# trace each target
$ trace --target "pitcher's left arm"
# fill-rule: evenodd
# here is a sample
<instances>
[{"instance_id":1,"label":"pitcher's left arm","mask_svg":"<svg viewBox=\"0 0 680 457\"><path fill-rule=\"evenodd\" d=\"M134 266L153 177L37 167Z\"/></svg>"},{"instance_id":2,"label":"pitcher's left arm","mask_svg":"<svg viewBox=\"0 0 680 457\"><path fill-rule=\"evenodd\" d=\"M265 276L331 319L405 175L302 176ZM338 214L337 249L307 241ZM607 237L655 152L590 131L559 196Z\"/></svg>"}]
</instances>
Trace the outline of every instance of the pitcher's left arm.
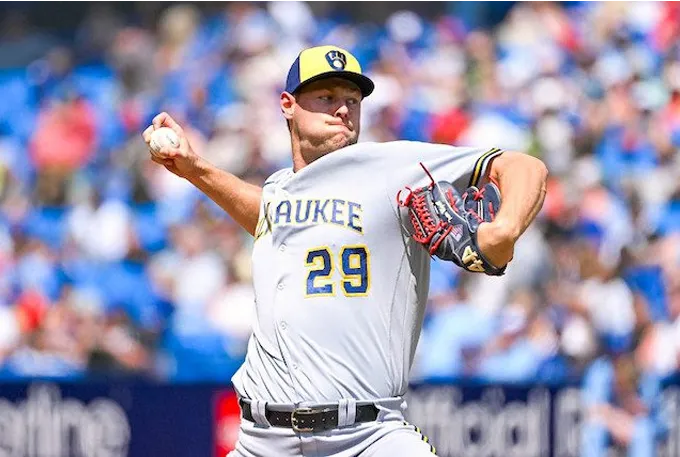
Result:
<instances>
[{"instance_id":1,"label":"pitcher's left arm","mask_svg":"<svg viewBox=\"0 0 680 457\"><path fill-rule=\"evenodd\" d=\"M545 198L548 170L541 160L523 153L506 151L502 154L494 158L487 170L487 179L498 184L502 198L502 204L498 213L492 222L483 223L478 227L477 240L480 249L486 258L493 264L499 266L506 265L513 257L515 243L535 218L542 206Z\"/></svg>"}]
</instances>

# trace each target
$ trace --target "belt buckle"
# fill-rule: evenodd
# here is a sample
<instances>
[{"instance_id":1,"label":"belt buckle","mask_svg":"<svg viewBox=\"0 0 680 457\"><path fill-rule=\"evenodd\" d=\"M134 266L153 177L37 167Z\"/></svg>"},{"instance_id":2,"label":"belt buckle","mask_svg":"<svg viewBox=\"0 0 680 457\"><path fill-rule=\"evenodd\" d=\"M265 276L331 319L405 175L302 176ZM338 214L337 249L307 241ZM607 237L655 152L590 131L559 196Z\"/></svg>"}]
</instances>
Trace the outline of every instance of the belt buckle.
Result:
<instances>
[{"instance_id":1,"label":"belt buckle","mask_svg":"<svg viewBox=\"0 0 680 457\"><path fill-rule=\"evenodd\" d=\"M313 432L314 428L312 427L298 427L298 417L295 415L304 414L311 414L315 412L312 408L306 407L300 407L302 408L297 408L291 412L291 425L294 431L298 433L307 432Z\"/></svg>"}]
</instances>

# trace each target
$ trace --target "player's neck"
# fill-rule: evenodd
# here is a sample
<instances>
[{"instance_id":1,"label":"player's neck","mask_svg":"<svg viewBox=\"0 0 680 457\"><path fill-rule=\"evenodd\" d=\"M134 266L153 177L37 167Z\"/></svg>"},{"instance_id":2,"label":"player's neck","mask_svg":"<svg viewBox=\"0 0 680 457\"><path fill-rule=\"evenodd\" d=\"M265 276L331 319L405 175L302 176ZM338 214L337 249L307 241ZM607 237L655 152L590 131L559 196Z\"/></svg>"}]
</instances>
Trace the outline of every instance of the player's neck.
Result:
<instances>
[{"instance_id":1,"label":"player's neck","mask_svg":"<svg viewBox=\"0 0 680 457\"><path fill-rule=\"evenodd\" d=\"M305 159L300 142L293 138L291 142L292 149L292 153L293 171L297 172L308 165L310 163Z\"/></svg>"},{"instance_id":2,"label":"player's neck","mask_svg":"<svg viewBox=\"0 0 680 457\"><path fill-rule=\"evenodd\" d=\"M304 153L300 150L297 151L293 150L292 160L293 162L293 171L296 172L309 165L320 158L331 153L337 149L330 150L319 153L319 149L311 149L308 153Z\"/></svg>"},{"instance_id":3,"label":"player's neck","mask_svg":"<svg viewBox=\"0 0 680 457\"><path fill-rule=\"evenodd\" d=\"M304 168L324 154L319 155L318 149L313 147L309 144L301 141L297 138L293 136L291 140L292 153L293 171L297 172Z\"/></svg>"},{"instance_id":4,"label":"player's neck","mask_svg":"<svg viewBox=\"0 0 680 457\"><path fill-rule=\"evenodd\" d=\"M294 154L293 159L293 172L297 172L301 170L303 168L308 165L301 156L295 156Z\"/></svg>"},{"instance_id":5,"label":"player's neck","mask_svg":"<svg viewBox=\"0 0 680 457\"><path fill-rule=\"evenodd\" d=\"M337 145L324 144L320 146L307 143L293 137L291 141L292 153L293 171L296 172L309 165L320 158L323 157L348 145L338 147Z\"/></svg>"}]
</instances>

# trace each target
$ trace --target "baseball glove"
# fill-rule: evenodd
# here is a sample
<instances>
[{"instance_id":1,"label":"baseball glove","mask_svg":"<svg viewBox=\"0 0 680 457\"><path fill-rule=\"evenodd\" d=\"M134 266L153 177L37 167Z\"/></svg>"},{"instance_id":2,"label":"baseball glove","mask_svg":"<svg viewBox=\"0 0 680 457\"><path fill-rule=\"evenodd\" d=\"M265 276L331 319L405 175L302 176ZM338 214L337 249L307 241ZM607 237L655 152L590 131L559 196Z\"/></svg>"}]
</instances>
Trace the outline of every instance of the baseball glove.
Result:
<instances>
[{"instance_id":1,"label":"baseball glove","mask_svg":"<svg viewBox=\"0 0 680 457\"><path fill-rule=\"evenodd\" d=\"M492 222L501 206L501 196L498 187L490 182L480 189L474 186L469 187L461 196L450 182L443 181L435 182L428 170L420 163L432 182L428 186L413 190L408 187L397 194L398 206L408 208L413 238L427 249L429 253L443 260L452 261L459 266L471 272L481 272L491 275L499 276L505 273L505 265L501 268L492 265L484 256L478 247L477 238L477 230L481 222Z\"/></svg>"}]
</instances>

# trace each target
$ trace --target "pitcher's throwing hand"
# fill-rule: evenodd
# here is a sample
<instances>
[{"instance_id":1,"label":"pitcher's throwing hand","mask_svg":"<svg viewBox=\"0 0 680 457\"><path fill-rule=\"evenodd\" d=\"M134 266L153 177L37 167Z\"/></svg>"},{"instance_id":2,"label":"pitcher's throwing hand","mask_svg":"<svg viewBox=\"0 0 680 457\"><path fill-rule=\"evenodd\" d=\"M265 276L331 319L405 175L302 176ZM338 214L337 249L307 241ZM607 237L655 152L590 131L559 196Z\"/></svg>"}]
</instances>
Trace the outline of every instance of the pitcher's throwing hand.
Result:
<instances>
[{"instance_id":1,"label":"pitcher's throwing hand","mask_svg":"<svg viewBox=\"0 0 680 457\"><path fill-rule=\"evenodd\" d=\"M149 150L151 160L157 163L165 166L168 170L181 177L187 178L194 174L198 165L199 156L193 151L182 128L169 114L163 112L154 117L152 124L141 134ZM161 141L159 145L156 141L152 148L153 133L165 128L170 128L176 135L176 139L172 137L171 141ZM174 144L176 140L178 143Z\"/></svg>"}]
</instances>

